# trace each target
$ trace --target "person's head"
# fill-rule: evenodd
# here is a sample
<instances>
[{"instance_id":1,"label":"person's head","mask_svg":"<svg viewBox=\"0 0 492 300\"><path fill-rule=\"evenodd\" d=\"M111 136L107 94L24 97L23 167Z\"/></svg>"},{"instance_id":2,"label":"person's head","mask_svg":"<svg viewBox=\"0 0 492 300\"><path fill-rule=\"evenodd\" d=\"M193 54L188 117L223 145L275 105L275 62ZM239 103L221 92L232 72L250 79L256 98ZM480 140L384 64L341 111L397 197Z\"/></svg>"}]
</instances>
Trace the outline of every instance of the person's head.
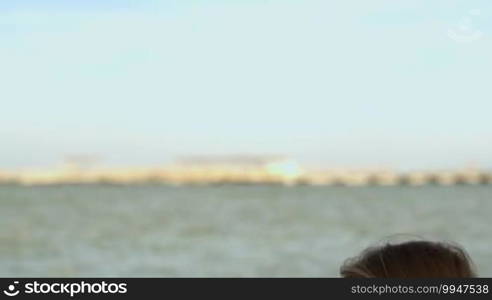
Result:
<instances>
[{"instance_id":1,"label":"person's head","mask_svg":"<svg viewBox=\"0 0 492 300\"><path fill-rule=\"evenodd\" d=\"M460 247L454 244L443 242L421 241L408 241L406 242L393 244L387 243L381 246L371 247L365 250L358 256L347 260L342 266L340 270L341 276L347 278L461 278L474 277L475 274L472 261L464 250Z\"/></svg>"}]
</instances>

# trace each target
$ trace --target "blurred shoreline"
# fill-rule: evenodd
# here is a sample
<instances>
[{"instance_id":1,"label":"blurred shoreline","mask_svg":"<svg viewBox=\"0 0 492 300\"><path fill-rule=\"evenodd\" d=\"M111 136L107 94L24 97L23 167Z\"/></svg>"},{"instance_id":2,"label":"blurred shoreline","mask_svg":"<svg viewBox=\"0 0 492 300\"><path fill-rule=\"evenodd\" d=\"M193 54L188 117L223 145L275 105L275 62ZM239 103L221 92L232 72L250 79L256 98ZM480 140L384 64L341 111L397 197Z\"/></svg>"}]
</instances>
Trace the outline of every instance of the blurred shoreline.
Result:
<instances>
[{"instance_id":1,"label":"blurred shoreline","mask_svg":"<svg viewBox=\"0 0 492 300\"><path fill-rule=\"evenodd\" d=\"M467 168L451 170L432 170L400 172L389 169L346 169L342 168L321 170L305 169L294 161L283 159L248 159L240 158L240 163L227 161L194 160L165 167L143 168L115 168L85 167L74 164L66 164L58 168L44 169L29 169L14 171L0 171L0 184L41 185L74 184L132 184L149 183L179 185L236 184L267 184L290 185L323 185L346 186L390 186L403 185L418 186L431 184L444 185L471 184L492 184L492 172L488 172L475 168Z\"/></svg>"}]
</instances>

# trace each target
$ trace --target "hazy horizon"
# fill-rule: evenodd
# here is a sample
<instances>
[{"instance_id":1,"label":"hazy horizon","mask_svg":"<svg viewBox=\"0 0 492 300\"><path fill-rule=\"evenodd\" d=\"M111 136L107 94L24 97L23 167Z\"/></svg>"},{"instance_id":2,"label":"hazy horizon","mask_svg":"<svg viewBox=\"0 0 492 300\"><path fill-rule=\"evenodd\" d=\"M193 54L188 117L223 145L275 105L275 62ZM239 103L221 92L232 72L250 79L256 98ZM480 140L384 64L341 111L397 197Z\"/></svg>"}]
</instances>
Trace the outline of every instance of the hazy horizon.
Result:
<instances>
[{"instance_id":1,"label":"hazy horizon","mask_svg":"<svg viewBox=\"0 0 492 300\"><path fill-rule=\"evenodd\" d=\"M289 156L303 164L327 167L390 167L398 169L433 169L458 168L473 165L486 169L492 169L491 77L492 73L492 4L488 1L443 0L400 2L381 0L367 2L351 0L334 2L316 0L182 1L94 1L28 0L0 2L0 100L2 104L0 123L0 169L55 166L67 155L92 154L101 156L101 163L113 166L147 166L166 165L179 156L201 154L279 154Z\"/></svg>"}]
</instances>

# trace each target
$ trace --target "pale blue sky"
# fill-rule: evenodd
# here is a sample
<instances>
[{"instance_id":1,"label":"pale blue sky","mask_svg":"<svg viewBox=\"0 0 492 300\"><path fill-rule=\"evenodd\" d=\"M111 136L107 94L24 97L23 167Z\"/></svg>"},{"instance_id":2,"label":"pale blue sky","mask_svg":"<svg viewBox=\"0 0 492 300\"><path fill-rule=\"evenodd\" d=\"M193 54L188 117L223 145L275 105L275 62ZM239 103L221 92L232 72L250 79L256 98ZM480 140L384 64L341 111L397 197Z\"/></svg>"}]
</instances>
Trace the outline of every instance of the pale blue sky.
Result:
<instances>
[{"instance_id":1,"label":"pale blue sky","mask_svg":"<svg viewBox=\"0 0 492 300\"><path fill-rule=\"evenodd\" d=\"M178 155L248 153L287 154L307 164L325 166L389 166L399 168L438 168L459 167L472 163L492 169L492 53L492 3L488 0L339 1L301 0L237 0L113 1L14 0L0 2L0 168L55 165L67 154L92 153L102 155L105 163L113 165L151 165L167 163Z\"/></svg>"}]
</instances>

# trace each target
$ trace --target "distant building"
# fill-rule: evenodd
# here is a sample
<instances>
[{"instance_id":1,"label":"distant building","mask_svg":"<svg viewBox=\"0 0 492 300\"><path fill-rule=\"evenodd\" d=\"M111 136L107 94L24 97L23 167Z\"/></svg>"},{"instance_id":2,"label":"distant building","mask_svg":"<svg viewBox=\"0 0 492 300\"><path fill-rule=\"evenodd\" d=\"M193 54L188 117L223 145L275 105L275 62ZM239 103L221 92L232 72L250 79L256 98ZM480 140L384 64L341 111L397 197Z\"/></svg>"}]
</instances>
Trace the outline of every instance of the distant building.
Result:
<instances>
[{"instance_id":1,"label":"distant building","mask_svg":"<svg viewBox=\"0 0 492 300\"><path fill-rule=\"evenodd\" d=\"M225 167L223 166L238 167L264 167L269 164L275 162L285 160L285 158L281 156L272 156L250 155L199 155L195 156L189 156L183 157L177 160L176 164L180 166L191 167L214 167L218 166Z\"/></svg>"},{"instance_id":2,"label":"distant building","mask_svg":"<svg viewBox=\"0 0 492 300\"><path fill-rule=\"evenodd\" d=\"M186 170L198 170L206 177L214 176L219 173L232 175L237 181L258 182L280 182L290 184L299 178L303 173L301 168L298 163L283 156L275 155L264 156L262 155L211 155L209 156L190 156L179 159L176 163L176 167Z\"/></svg>"}]
</instances>

